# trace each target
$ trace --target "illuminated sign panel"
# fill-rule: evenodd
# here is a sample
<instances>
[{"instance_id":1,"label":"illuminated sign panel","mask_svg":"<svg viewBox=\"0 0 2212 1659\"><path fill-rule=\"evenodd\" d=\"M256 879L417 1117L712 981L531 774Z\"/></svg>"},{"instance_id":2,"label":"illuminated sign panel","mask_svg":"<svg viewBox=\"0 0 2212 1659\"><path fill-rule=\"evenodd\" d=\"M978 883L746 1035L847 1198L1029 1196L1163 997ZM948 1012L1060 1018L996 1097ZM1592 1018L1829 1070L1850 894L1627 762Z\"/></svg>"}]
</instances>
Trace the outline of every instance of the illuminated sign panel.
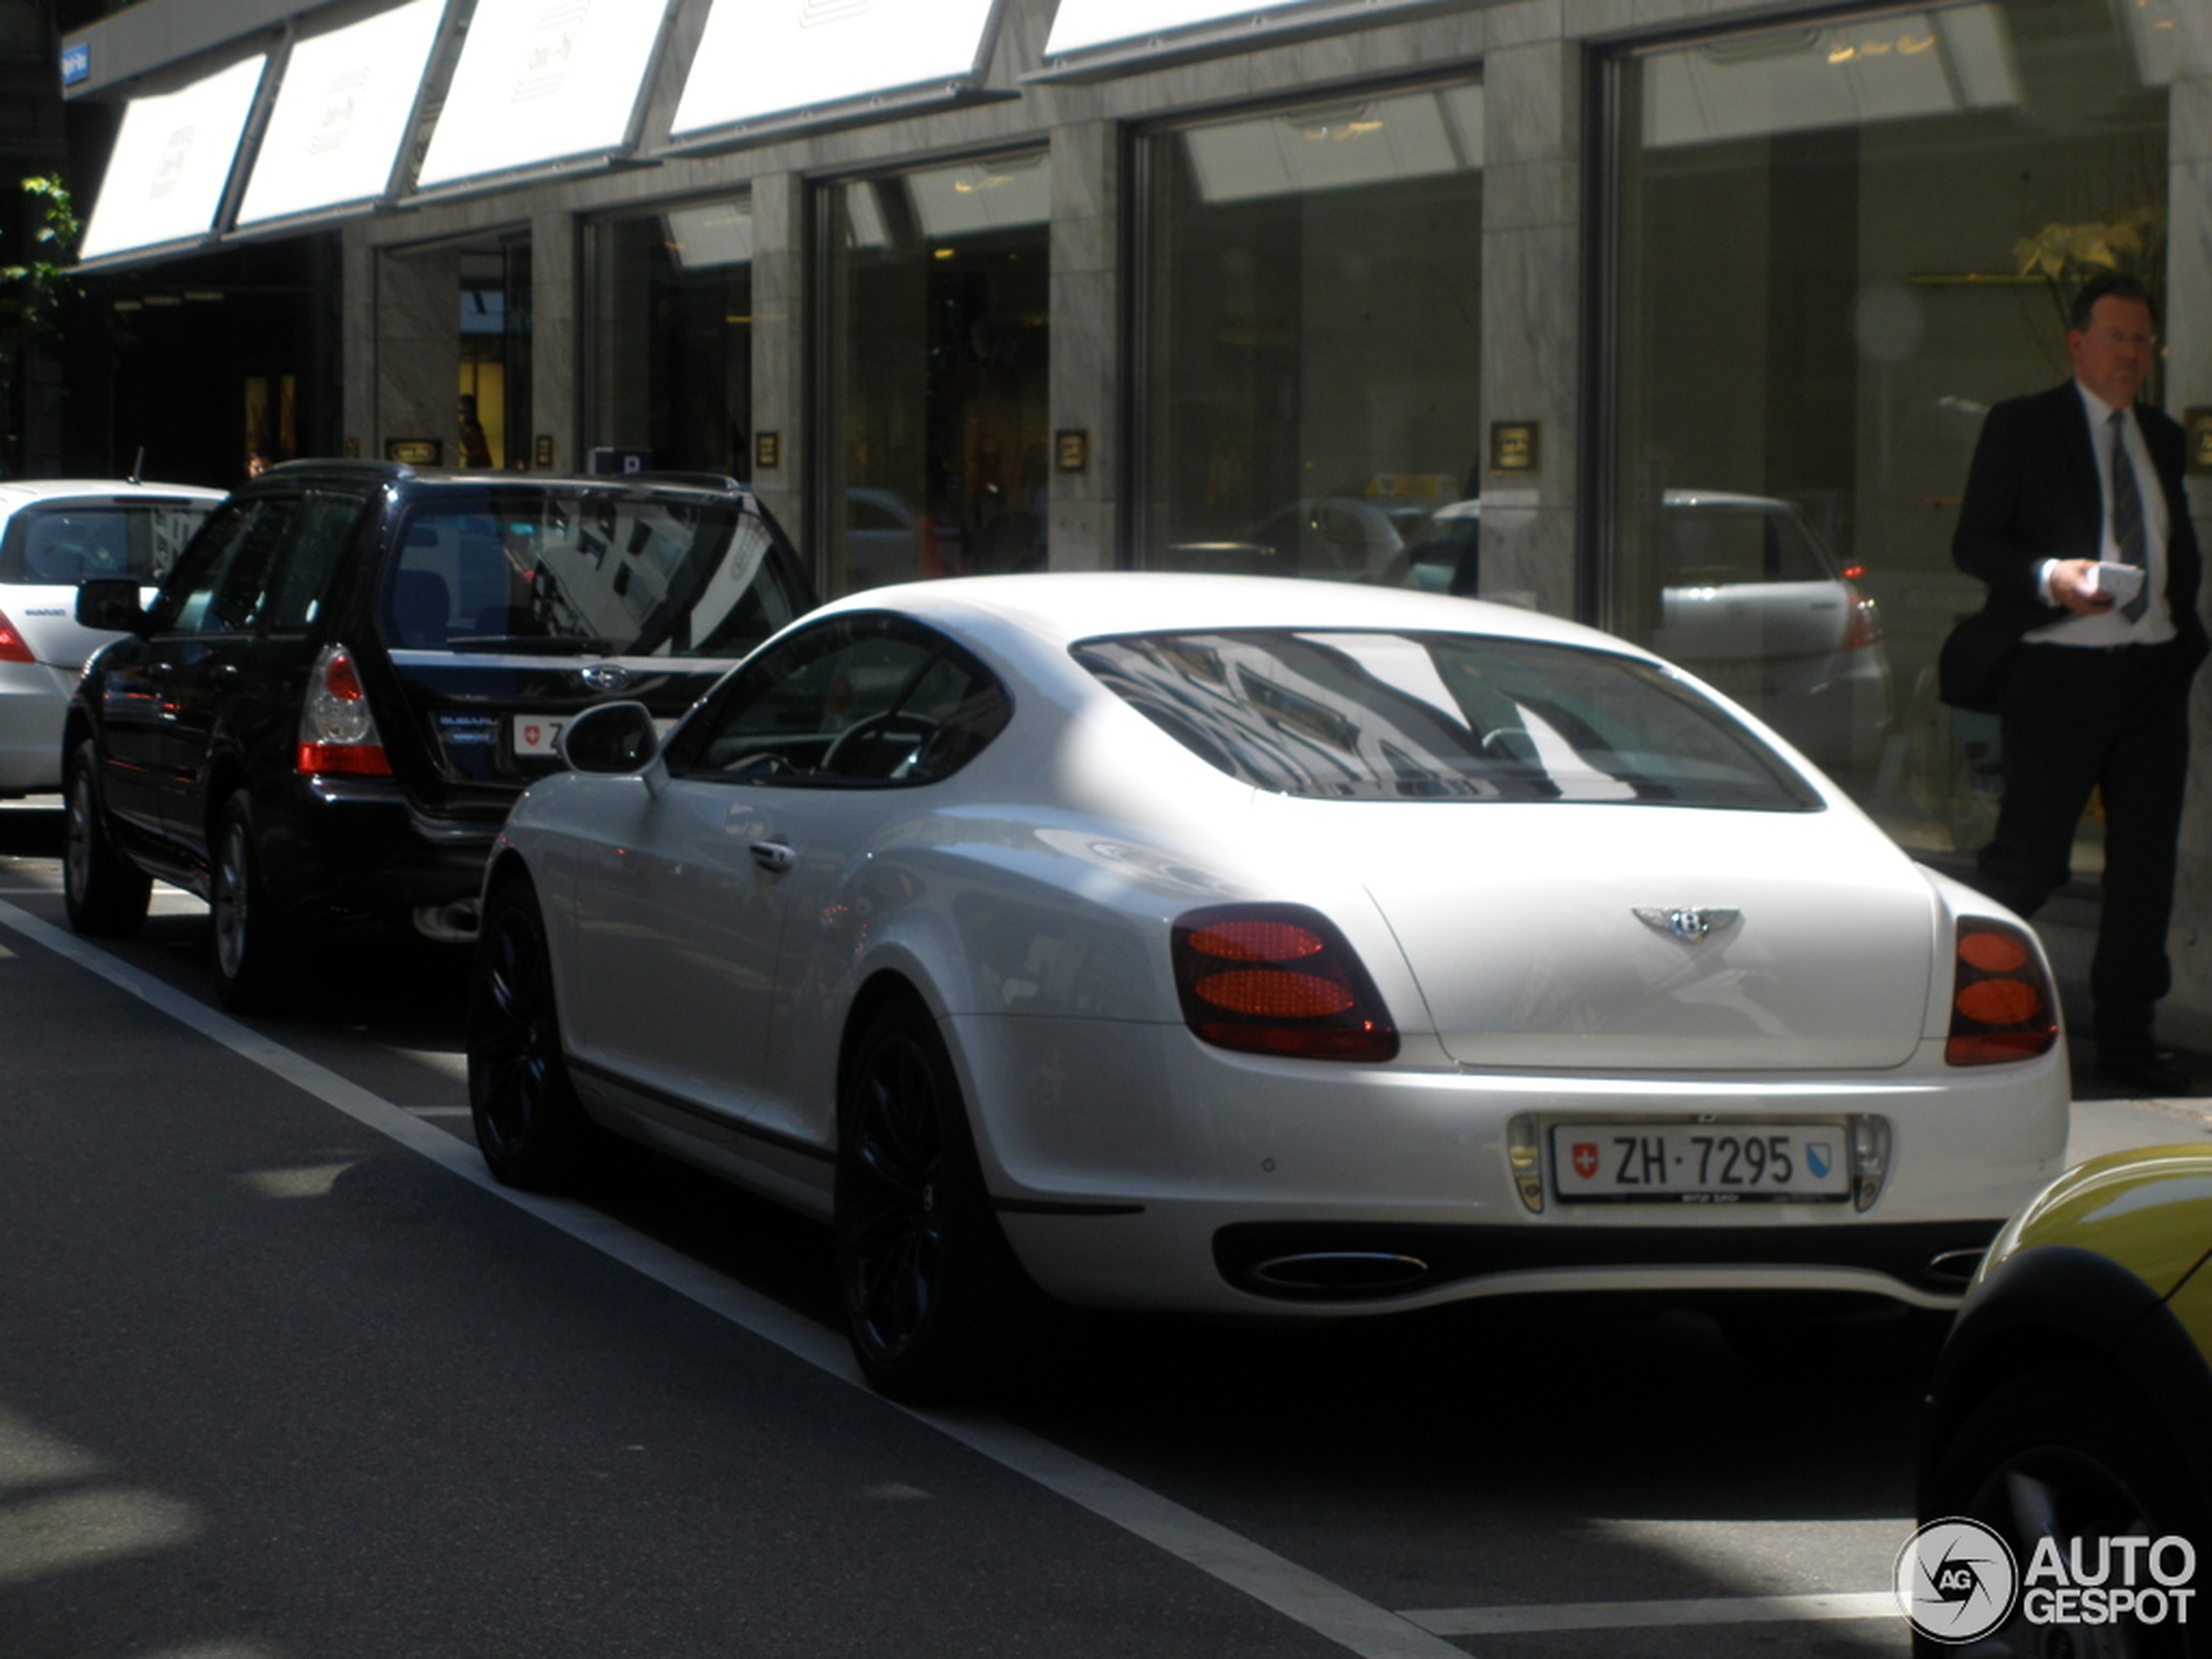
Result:
<instances>
[{"instance_id":1,"label":"illuminated sign panel","mask_svg":"<svg viewBox=\"0 0 2212 1659\"><path fill-rule=\"evenodd\" d=\"M422 189L563 160L595 158L619 152L629 145L645 78L654 61L668 8L665 0L480 0L417 180Z\"/></svg>"},{"instance_id":2,"label":"illuminated sign panel","mask_svg":"<svg viewBox=\"0 0 2212 1659\"><path fill-rule=\"evenodd\" d=\"M239 145L266 64L266 54L257 54L170 92L130 99L80 248L79 260L89 262L211 235L214 231Z\"/></svg>"},{"instance_id":3,"label":"illuminated sign panel","mask_svg":"<svg viewBox=\"0 0 2212 1659\"><path fill-rule=\"evenodd\" d=\"M974 85L988 67L999 0L714 0L671 129L674 140L774 117L801 117L828 111L849 115L857 101L911 89L936 87L949 98Z\"/></svg>"},{"instance_id":4,"label":"illuminated sign panel","mask_svg":"<svg viewBox=\"0 0 2212 1659\"><path fill-rule=\"evenodd\" d=\"M408 0L408 3L294 44L245 193L238 220L245 226L378 199L389 186L401 144L407 139L421 82L437 34L446 0Z\"/></svg>"},{"instance_id":5,"label":"illuminated sign panel","mask_svg":"<svg viewBox=\"0 0 2212 1659\"><path fill-rule=\"evenodd\" d=\"M1148 61L1165 57L1187 57L1267 43L1271 37L1311 32L1336 26L1372 24L1394 12L1437 8L1441 0L1285 0L1271 4L1217 0L1060 0L1044 51L1043 78L1081 78L1141 67Z\"/></svg>"}]
</instances>

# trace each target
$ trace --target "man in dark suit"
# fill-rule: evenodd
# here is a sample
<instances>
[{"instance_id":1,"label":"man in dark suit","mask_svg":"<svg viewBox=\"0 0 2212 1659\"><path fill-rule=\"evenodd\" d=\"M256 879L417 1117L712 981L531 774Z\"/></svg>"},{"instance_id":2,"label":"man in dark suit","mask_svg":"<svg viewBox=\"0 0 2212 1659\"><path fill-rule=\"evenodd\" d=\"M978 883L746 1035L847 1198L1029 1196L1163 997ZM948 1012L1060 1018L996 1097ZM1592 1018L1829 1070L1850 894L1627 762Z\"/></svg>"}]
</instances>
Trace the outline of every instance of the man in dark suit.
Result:
<instances>
[{"instance_id":1,"label":"man in dark suit","mask_svg":"<svg viewBox=\"0 0 2212 1659\"><path fill-rule=\"evenodd\" d=\"M2155 356L2155 314L2147 291L2130 277L2107 274L2084 286L2070 314L2067 341L2075 378L2054 390L2008 401L1990 411L1972 464L1952 550L1959 567L1988 583L1987 604L1946 642L1941 668L1945 701L2000 712L2004 792L1994 836L1978 856L1978 883L1989 896L2028 916L2068 877L2073 837L2093 789L2101 791L2106 819L2103 912L2091 973L2097 1074L2160 1096L2189 1093L2189 1081L2153 1046L2153 1012L2172 978L2166 947L2189 742L2186 711L2190 679L2208 650L2197 605L2201 558L2183 487L2185 436L2174 420L2134 401ZM2140 579L2113 566L2139 566Z\"/></svg>"}]
</instances>

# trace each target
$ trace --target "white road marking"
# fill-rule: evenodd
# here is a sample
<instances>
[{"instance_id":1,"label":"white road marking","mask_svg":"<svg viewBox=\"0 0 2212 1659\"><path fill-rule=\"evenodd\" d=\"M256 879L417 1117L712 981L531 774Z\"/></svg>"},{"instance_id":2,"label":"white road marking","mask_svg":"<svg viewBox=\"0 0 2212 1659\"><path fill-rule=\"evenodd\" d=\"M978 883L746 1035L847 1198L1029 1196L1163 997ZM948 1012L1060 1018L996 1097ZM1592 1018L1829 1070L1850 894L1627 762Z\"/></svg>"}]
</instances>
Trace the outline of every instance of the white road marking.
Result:
<instances>
[{"instance_id":1,"label":"white road marking","mask_svg":"<svg viewBox=\"0 0 2212 1659\"><path fill-rule=\"evenodd\" d=\"M1602 1629L1639 1629L1770 1622L1803 1622L1885 1619L1903 1622L1903 1615L1892 1590L1743 1597L1408 1610L1401 1615L1440 1636L1491 1635Z\"/></svg>"},{"instance_id":2,"label":"white road marking","mask_svg":"<svg viewBox=\"0 0 2212 1659\"><path fill-rule=\"evenodd\" d=\"M986 1413L920 1412L880 1399L866 1388L841 1336L577 1203L503 1188L491 1176L471 1144L423 1121L469 1116L468 1107L400 1107L63 930L0 901L0 925L98 975L370 1129L422 1155L462 1179L967 1447L1367 1659L1468 1659L1447 1637L1774 1622L1811 1622L1902 1617L1889 1590L1745 1597L1406 1610L1387 1610L1163 1496Z\"/></svg>"},{"instance_id":3,"label":"white road marking","mask_svg":"<svg viewBox=\"0 0 2212 1659\"><path fill-rule=\"evenodd\" d=\"M927 1413L897 1406L867 1390L841 1336L572 1200L517 1192L497 1184L471 1145L153 977L11 905L0 902L0 924L106 981L362 1124L436 1163L450 1172L889 1406L1263 1603L1365 1659L1467 1659L1466 1650L1166 1498L1001 1420L981 1413Z\"/></svg>"}]
</instances>

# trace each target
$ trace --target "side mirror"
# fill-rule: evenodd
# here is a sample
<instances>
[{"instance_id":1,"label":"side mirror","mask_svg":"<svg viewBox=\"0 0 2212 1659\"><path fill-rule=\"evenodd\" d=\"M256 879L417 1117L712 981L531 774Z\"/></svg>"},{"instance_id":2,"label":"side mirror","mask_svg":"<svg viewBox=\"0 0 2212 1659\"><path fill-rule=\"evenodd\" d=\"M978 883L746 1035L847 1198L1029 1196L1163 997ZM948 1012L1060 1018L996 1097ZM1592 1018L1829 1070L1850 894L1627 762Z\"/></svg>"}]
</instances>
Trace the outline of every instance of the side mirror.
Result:
<instances>
[{"instance_id":1,"label":"side mirror","mask_svg":"<svg viewBox=\"0 0 2212 1659\"><path fill-rule=\"evenodd\" d=\"M84 581L77 588L74 609L75 619L83 626L113 632L140 632L147 619L141 600L139 583L131 578L96 578Z\"/></svg>"},{"instance_id":2,"label":"side mirror","mask_svg":"<svg viewBox=\"0 0 2212 1659\"><path fill-rule=\"evenodd\" d=\"M563 728L557 745L562 759L572 770L590 774L621 775L644 772L658 758L660 748L658 732L650 711L641 703L625 700L596 705L571 718Z\"/></svg>"}]
</instances>

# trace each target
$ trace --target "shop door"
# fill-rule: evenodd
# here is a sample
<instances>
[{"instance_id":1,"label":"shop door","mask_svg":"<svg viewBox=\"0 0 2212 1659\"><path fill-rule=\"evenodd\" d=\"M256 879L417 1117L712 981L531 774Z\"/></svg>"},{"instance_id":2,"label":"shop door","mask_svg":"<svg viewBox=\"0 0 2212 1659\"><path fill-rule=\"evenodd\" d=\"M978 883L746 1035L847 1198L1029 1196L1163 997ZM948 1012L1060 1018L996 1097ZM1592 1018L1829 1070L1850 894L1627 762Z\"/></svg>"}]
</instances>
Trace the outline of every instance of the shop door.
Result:
<instances>
[{"instance_id":1,"label":"shop door","mask_svg":"<svg viewBox=\"0 0 2212 1659\"><path fill-rule=\"evenodd\" d=\"M1045 564L1049 443L1049 159L1039 153L831 186L822 222L829 238L825 466L826 586L837 593L918 577L1032 570Z\"/></svg>"}]
</instances>

